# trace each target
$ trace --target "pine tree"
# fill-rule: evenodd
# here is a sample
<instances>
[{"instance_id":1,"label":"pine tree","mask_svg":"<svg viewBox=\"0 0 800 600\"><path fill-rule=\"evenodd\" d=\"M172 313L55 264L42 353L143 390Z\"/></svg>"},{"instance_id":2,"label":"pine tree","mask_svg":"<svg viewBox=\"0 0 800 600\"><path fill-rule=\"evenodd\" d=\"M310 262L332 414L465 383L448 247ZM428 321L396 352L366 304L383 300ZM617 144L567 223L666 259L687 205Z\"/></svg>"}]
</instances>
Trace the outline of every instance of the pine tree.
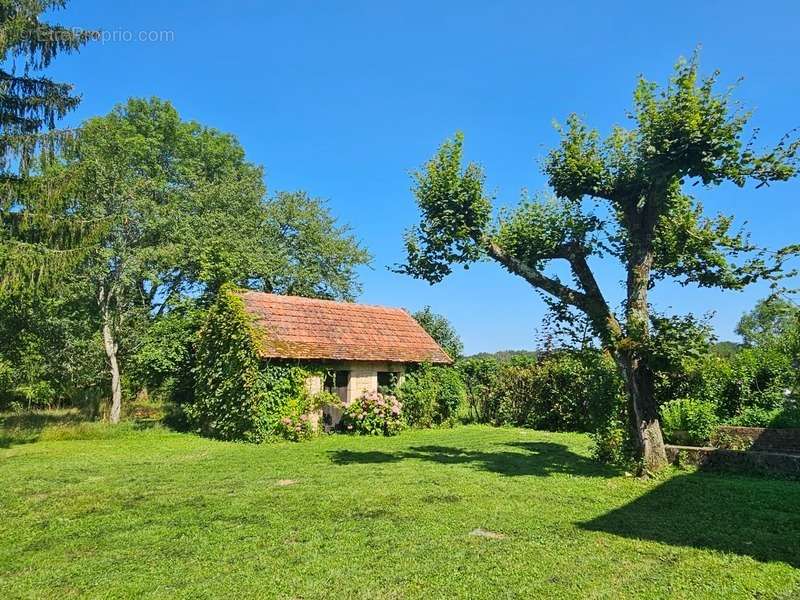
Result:
<instances>
[{"instance_id":1,"label":"pine tree","mask_svg":"<svg viewBox=\"0 0 800 600\"><path fill-rule=\"evenodd\" d=\"M89 31L79 31L39 20L42 13L64 7L67 0L0 0L0 161L0 292L49 279L81 258L85 246L91 243L103 225L70 217L68 208L62 201L58 186L41 184L33 175L71 136L72 131L56 129L56 122L77 106L80 98L74 94L70 84L56 82L41 74L58 54L76 52L97 33Z\"/></svg>"}]
</instances>

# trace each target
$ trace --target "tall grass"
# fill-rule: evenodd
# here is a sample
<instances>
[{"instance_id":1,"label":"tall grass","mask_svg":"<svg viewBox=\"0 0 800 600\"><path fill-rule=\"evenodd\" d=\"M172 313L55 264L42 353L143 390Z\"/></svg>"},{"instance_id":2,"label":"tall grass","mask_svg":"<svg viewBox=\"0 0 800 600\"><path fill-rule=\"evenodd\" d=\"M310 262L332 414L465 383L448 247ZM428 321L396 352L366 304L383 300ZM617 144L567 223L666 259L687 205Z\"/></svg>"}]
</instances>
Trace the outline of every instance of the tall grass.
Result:
<instances>
[{"instance_id":1,"label":"tall grass","mask_svg":"<svg viewBox=\"0 0 800 600\"><path fill-rule=\"evenodd\" d=\"M88 440L122 438L144 429L160 427L157 421L125 421L117 425L110 425L108 422L93 420L77 409L58 409L56 410L40 410L6 413L0 413L0 447L44 441Z\"/></svg>"}]
</instances>

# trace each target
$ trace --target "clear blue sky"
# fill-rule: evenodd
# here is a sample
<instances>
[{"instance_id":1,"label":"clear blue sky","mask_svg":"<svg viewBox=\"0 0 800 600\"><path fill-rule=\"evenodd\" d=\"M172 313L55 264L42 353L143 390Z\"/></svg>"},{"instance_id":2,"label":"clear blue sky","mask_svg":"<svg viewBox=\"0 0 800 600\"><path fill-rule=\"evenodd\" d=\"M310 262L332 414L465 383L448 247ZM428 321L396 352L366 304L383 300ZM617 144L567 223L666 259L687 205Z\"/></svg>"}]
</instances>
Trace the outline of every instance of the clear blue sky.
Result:
<instances>
[{"instance_id":1,"label":"clear blue sky","mask_svg":"<svg viewBox=\"0 0 800 600\"><path fill-rule=\"evenodd\" d=\"M736 95L755 111L753 124L760 127L766 144L800 123L800 53L797 42L800 4L793 2L696 1L692 2L337 2L238 2L127 0L108 2L74 0L56 16L66 25L117 31L171 31L175 39L161 42L117 41L90 44L79 56L57 59L51 74L75 84L85 100L69 122L104 113L131 96L157 96L171 100L183 116L237 135L251 160L264 165L267 185L271 191L301 189L328 199L334 213L351 227L374 255L374 268L362 270L363 301L417 309L427 304L448 316L462 335L468 352L531 347L545 306L530 287L490 263L459 272L434 287L388 271L386 267L402 259L402 231L416 220L408 172L425 161L443 139L460 129L465 133L467 155L483 164L501 203L514 203L523 187L535 192L546 188L537 163L557 140L551 124L575 111L602 130L623 122L637 74L664 82L677 58L701 44L704 70L721 69L723 83L745 77ZM730 212L749 223L755 242L773 247L800 241L799 180L765 189L693 189L711 211ZM732 339L737 318L765 293L763 285L740 293L686 289L666 282L652 294L656 308L682 313L715 310L713 322L721 339ZM598 265L601 281L610 298L620 299L620 270Z\"/></svg>"}]
</instances>

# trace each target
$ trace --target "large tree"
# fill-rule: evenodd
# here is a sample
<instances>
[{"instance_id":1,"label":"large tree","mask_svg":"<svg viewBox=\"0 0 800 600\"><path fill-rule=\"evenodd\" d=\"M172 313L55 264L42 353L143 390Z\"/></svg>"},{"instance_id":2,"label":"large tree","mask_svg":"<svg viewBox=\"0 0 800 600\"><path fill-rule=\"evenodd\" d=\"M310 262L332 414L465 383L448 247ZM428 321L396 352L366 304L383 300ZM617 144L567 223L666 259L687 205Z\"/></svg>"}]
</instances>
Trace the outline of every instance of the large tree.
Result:
<instances>
[{"instance_id":1,"label":"large tree","mask_svg":"<svg viewBox=\"0 0 800 600\"><path fill-rule=\"evenodd\" d=\"M328 214L323 203L302 193L283 194L266 201L262 169L246 160L243 149L234 137L191 121L183 121L170 103L155 99L132 99L106 116L94 118L84 123L75 141L67 145L61 162L48 166L41 180L63 188L72 213L86 220L103 220L107 225L101 241L82 263L78 273L94 304L109 368L111 384L110 422L118 421L121 413L123 365L140 344L149 325L183 298L208 296L226 282L279 292L351 298L358 290L354 267L370 259L354 238Z\"/></svg>"},{"instance_id":2,"label":"large tree","mask_svg":"<svg viewBox=\"0 0 800 600\"><path fill-rule=\"evenodd\" d=\"M72 92L72 85L53 81L42 73L58 55L76 52L95 34L40 21L42 13L64 7L66 0L1 0L0 5L0 293L12 288L19 289L65 270L80 259L103 224L73 217L60 202L60 195L50 188L35 185L30 176L31 169L50 159L72 132L56 129L57 121L78 105L79 97Z\"/></svg>"},{"instance_id":3,"label":"large tree","mask_svg":"<svg viewBox=\"0 0 800 600\"><path fill-rule=\"evenodd\" d=\"M426 306L422 309L412 314L413 317L422 327L439 345L454 360L461 358L463 354L463 342L455 329L448 319L443 315L434 312L430 306Z\"/></svg>"},{"instance_id":4,"label":"large tree","mask_svg":"<svg viewBox=\"0 0 800 600\"><path fill-rule=\"evenodd\" d=\"M717 74L699 80L697 59L678 62L673 76L663 89L641 78L635 90L631 128L615 127L605 140L573 114L561 130L561 144L547 155L543 168L555 196L544 200L523 199L514 209L504 210L493 220L491 201L484 190L484 171L473 162L462 168L462 135L446 142L415 177L414 193L421 212L421 222L406 234L407 262L398 270L435 284L448 274L456 263L466 264L487 256L527 281L554 304L572 307L586 314L603 346L613 355L626 384L631 437L643 469L656 470L666 463L652 371L647 361L650 350L649 290L660 280L669 276L682 283L736 290L758 279L781 277L783 263L798 250L794 247L768 252L755 248L744 233L731 231L733 219L725 216L705 217L701 203L687 192L692 185L717 186L726 182L741 187L751 180L758 186L791 178L796 172L797 141L787 136L766 152L758 152L743 139L750 114L737 110L728 93L715 91ZM591 262L607 255L620 261L626 270L625 301L620 314L614 312L598 282ZM572 281L566 281L545 268L555 260L567 265Z\"/></svg>"},{"instance_id":5,"label":"large tree","mask_svg":"<svg viewBox=\"0 0 800 600\"><path fill-rule=\"evenodd\" d=\"M755 346L761 344L767 344L788 334L795 326L800 313L800 308L793 302L779 296L771 296L759 301L753 309L742 316L736 327L736 333L741 336L745 346Z\"/></svg>"}]
</instances>

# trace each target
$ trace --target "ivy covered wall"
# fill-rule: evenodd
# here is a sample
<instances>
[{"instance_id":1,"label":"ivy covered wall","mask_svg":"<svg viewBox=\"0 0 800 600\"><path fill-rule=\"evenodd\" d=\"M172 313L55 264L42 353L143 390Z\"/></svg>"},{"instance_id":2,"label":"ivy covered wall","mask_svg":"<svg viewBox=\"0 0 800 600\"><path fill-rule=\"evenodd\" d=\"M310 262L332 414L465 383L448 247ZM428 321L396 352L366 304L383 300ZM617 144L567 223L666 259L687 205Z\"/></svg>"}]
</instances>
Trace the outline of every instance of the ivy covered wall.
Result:
<instances>
[{"instance_id":1,"label":"ivy covered wall","mask_svg":"<svg viewBox=\"0 0 800 600\"><path fill-rule=\"evenodd\" d=\"M319 395L311 395L305 381L316 373L306 368L260 359L258 352L260 332L253 326L253 317L246 312L244 302L233 287L225 287L219 292L217 300L208 312L206 320L199 334L194 367L195 390L191 401L183 408L191 427L200 434L221 439L260 442L279 437L297 439L311 435L316 425L310 415L324 399Z\"/></svg>"}]
</instances>

